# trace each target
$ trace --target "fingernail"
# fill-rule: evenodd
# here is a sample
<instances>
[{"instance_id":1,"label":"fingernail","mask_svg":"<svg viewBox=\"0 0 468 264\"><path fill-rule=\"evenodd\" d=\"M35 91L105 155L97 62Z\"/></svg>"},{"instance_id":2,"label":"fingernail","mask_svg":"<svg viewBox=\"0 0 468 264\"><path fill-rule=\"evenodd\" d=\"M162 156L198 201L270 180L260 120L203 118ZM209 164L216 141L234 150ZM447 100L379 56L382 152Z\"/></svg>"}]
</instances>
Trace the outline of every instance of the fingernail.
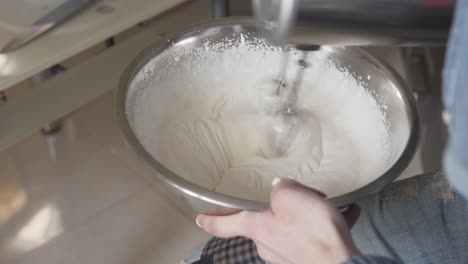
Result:
<instances>
[{"instance_id":1,"label":"fingernail","mask_svg":"<svg viewBox=\"0 0 468 264\"><path fill-rule=\"evenodd\" d=\"M198 218L198 216L195 220L197 226L201 228L201 226L199 222Z\"/></svg>"},{"instance_id":2,"label":"fingernail","mask_svg":"<svg viewBox=\"0 0 468 264\"><path fill-rule=\"evenodd\" d=\"M274 178L272 182L272 186L275 186L279 184L282 180L282 179L277 177L275 178Z\"/></svg>"}]
</instances>

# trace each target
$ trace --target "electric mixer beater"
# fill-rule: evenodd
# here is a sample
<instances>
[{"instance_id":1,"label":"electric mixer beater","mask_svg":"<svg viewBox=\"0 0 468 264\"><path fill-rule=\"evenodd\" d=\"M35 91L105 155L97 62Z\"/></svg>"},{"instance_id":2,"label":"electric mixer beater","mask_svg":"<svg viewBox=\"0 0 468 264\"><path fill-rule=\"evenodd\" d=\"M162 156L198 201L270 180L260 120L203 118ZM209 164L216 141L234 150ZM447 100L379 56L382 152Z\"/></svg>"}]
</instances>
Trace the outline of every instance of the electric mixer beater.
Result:
<instances>
[{"instance_id":1,"label":"electric mixer beater","mask_svg":"<svg viewBox=\"0 0 468 264\"><path fill-rule=\"evenodd\" d=\"M274 95L277 99L278 104L275 108L278 110L273 114L277 117L272 126L273 137L273 141L271 153L272 153L271 157L280 157L285 155L288 149L290 144L294 139L298 131L306 121L301 118L297 104L302 82L304 71L309 65L307 60L308 56L308 50L300 50L300 58L296 61L293 60L293 66L297 66L297 70L295 74L294 79L288 82L286 79L286 71L290 63L292 50L288 48L284 51L281 63L280 71L277 78L274 82ZM264 154L263 156L269 157Z\"/></svg>"}]
</instances>

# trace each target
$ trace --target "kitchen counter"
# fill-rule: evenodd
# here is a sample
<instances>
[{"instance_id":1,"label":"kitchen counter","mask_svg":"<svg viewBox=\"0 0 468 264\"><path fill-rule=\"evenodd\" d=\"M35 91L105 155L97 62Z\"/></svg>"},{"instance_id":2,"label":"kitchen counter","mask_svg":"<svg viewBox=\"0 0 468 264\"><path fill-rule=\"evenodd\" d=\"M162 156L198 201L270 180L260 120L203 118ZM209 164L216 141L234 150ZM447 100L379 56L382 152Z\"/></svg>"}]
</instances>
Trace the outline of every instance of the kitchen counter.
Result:
<instances>
[{"instance_id":1,"label":"kitchen counter","mask_svg":"<svg viewBox=\"0 0 468 264\"><path fill-rule=\"evenodd\" d=\"M102 41L139 23L169 10L186 1L185 0L104 0L99 1L58 27L19 49L7 54L0 54L0 92L5 89L75 55ZM4 0L0 12L0 44L13 35L25 30L35 21L63 2L65 0Z\"/></svg>"}]
</instances>

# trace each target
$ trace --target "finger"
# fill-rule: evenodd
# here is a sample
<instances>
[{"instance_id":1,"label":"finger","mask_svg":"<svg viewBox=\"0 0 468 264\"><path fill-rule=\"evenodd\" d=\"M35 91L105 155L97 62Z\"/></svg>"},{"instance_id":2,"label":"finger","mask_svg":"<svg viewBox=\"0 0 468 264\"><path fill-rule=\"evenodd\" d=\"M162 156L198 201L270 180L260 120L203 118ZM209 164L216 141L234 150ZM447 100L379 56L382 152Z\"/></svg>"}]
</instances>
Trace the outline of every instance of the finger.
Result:
<instances>
[{"instance_id":1,"label":"finger","mask_svg":"<svg viewBox=\"0 0 468 264\"><path fill-rule=\"evenodd\" d=\"M250 237L249 230L253 230L256 222L255 217L256 212L244 211L232 215L224 216L214 216L201 214L197 216L196 221L197 225L205 231L216 237L225 238L237 236L241 236Z\"/></svg>"},{"instance_id":2,"label":"finger","mask_svg":"<svg viewBox=\"0 0 468 264\"><path fill-rule=\"evenodd\" d=\"M288 189L301 192L317 195L321 197L326 199L327 195L317 190L301 184L298 182L291 179L283 178L275 178L272 183L273 187L271 194L272 196L278 191L282 189Z\"/></svg>"},{"instance_id":3,"label":"finger","mask_svg":"<svg viewBox=\"0 0 468 264\"><path fill-rule=\"evenodd\" d=\"M281 189L288 189L300 192L309 193L307 194L313 193L311 194L317 195L323 198L327 198L327 195L318 190L311 188L300 183L294 180L286 178L275 178L272 183L273 187L272 193L273 191L273 193Z\"/></svg>"},{"instance_id":4,"label":"finger","mask_svg":"<svg viewBox=\"0 0 468 264\"><path fill-rule=\"evenodd\" d=\"M349 228L352 228L357 221L360 215L361 209L357 204L352 204L346 211L342 213L347 223Z\"/></svg>"}]
</instances>

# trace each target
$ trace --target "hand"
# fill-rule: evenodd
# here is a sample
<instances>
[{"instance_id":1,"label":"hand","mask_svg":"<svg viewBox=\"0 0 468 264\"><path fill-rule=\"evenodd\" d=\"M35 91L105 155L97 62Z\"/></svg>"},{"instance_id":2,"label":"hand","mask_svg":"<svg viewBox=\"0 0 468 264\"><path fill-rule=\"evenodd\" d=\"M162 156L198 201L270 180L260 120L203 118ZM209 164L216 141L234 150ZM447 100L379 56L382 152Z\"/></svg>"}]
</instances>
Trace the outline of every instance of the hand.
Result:
<instances>
[{"instance_id":1,"label":"hand","mask_svg":"<svg viewBox=\"0 0 468 264\"><path fill-rule=\"evenodd\" d=\"M349 229L355 222L359 215L359 207L354 205L346 212L344 217L332 204L324 199L324 195L290 180L282 180L273 187L271 194L271 209L261 212L243 211L233 215L225 216L198 215L197 224L207 232L214 236L224 238L236 236L243 236L252 239L256 244L260 257L273 263L301 264L310 263L336 264L341 263L353 256L360 254L352 240Z\"/></svg>"}]
</instances>

